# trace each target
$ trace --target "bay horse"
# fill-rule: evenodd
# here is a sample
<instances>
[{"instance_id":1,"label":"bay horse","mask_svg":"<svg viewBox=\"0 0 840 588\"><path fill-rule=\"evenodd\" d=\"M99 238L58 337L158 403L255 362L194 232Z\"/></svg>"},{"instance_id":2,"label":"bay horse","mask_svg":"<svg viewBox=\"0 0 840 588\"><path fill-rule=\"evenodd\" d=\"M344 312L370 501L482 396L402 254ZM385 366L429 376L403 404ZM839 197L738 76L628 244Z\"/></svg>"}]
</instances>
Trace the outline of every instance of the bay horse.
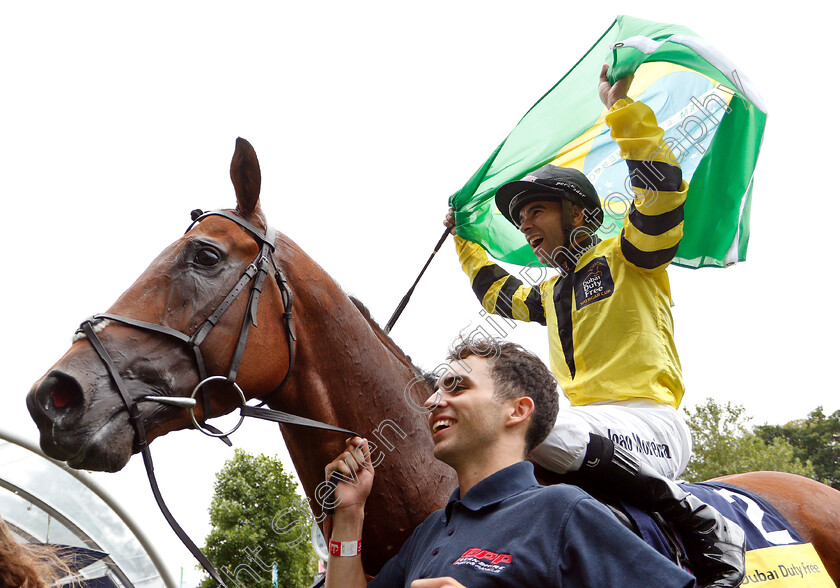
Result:
<instances>
[{"instance_id":1,"label":"bay horse","mask_svg":"<svg viewBox=\"0 0 840 588\"><path fill-rule=\"evenodd\" d=\"M145 443L172 431L201 425L208 418L235 411L245 400L259 399L270 407L358 431L372 442L372 460L378 470L366 512L363 558L366 571L374 575L427 515L444 504L457 483L453 471L434 458L426 414L419 406L431 392L421 373L357 302L352 301L325 271L285 235L270 231L259 206L260 170L256 154L248 142L238 138L230 170L237 201L235 210L203 216L187 233L164 250L102 317L88 320L71 347L30 390L26 403L41 433L41 446L46 454L79 469L119 471L138 450L137 427L145 429ZM840 583L840 492L817 482L790 474L758 472L724 477L727 483L752 491L770 502L816 550L834 581ZM282 433L315 517L322 521L324 466L343 450L346 436L281 424ZM236 296L249 271L254 274L258 265L269 263L279 271L261 281L255 304L248 296ZM193 397L200 387L206 400L188 410L160 401ZM199 344L192 347L185 342L201 334ZM243 346L242 332L252 331Z\"/></svg>"}]
</instances>

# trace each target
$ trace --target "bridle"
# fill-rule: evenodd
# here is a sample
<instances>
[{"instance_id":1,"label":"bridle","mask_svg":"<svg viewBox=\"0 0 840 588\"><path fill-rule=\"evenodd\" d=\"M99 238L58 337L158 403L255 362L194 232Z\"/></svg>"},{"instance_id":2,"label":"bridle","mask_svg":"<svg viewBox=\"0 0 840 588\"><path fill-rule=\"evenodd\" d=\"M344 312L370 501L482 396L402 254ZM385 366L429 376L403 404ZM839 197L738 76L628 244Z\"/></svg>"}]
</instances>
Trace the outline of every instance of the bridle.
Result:
<instances>
[{"instance_id":1,"label":"bridle","mask_svg":"<svg viewBox=\"0 0 840 588\"><path fill-rule=\"evenodd\" d=\"M294 297L283 270L273 259L276 231L269 226L264 232L241 216L226 210L204 212L195 209L191 215L192 221L186 233L208 216L220 216L232 221L250 233L260 247L259 253L246 268L240 278L218 306L191 335L163 325L110 313L97 314L84 320L76 333L83 333L103 363L127 408L129 422L135 431L134 450L142 453L149 481L157 503L167 521L184 544L219 585L226 586L210 562L183 530L166 507L158 487L138 401L151 401L186 408L195 427L208 436L221 438L227 445L232 445L228 436L238 429L247 416L280 423L300 425L358 436L355 432L280 411L263 408L264 401L256 406L246 405L246 396L236 380L251 326L257 327L257 309L261 293L268 275L272 274L281 294L284 310L282 316L289 353L289 361L286 376L272 394L279 392L289 380L294 366L296 337L294 331L292 306ZM195 358L199 380L190 397L142 396L132 398L115 364L97 335L95 325L99 320L108 320L139 329L164 335L190 347ZM226 375L208 375L200 346L213 328L250 282L252 284L237 343ZM239 422L230 430L224 433L203 421L210 416L211 401L207 386L210 382L224 381L238 393L241 401ZM203 412L201 422L195 417L198 392L202 392Z\"/></svg>"}]
</instances>

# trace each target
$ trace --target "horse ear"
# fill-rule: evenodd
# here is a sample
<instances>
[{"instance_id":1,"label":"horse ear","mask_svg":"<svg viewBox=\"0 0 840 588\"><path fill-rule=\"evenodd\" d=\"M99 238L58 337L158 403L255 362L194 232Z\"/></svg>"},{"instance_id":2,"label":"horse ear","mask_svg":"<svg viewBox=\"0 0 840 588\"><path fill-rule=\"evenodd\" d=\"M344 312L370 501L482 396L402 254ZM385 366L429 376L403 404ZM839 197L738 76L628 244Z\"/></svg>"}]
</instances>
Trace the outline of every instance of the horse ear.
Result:
<instances>
[{"instance_id":1,"label":"horse ear","mask_svg":"<svg viewBox=\"0 0 840 588\"><path fill-rule=\"evenodd\" d=\"M237 138L235 150L231 163L230 174L235 190L237 201L237 210L247 217L252 215L259 208L259 197L261 185L261 174L259 164L255 150L248 141L242 138Z\"/></svg>"}]
</instances>

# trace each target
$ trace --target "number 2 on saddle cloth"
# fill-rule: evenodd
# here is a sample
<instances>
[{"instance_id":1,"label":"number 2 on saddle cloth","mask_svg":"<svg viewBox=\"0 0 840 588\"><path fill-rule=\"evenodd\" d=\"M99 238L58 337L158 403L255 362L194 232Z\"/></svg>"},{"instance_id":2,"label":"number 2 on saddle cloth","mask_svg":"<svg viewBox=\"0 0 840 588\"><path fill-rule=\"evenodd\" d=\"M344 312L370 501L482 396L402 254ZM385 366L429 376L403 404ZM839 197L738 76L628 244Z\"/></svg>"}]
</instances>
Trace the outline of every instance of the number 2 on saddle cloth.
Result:
<instances>
[{"instance_id":1,"label":"number 2 on saddle cloth","mask_svg":"<svg viewBox=\"0 0 840 588\"><path fill-rule=\"evenodd\" d=\"M789 588L806 585L810 588L836 588L813 546L802 538L774 507L755 494L722 482L704 482L694 484L684 483L678 484L684 489L715 508L724 516L744 529L746 537L746 575L741 586L760 585L764 588ZM673 541L673 533L666 534L656 521L647 513L631 505L622 504L626 512L634 522L643 540L666 557L684 567L685 563Z\"/></svg>"}]
</instances>

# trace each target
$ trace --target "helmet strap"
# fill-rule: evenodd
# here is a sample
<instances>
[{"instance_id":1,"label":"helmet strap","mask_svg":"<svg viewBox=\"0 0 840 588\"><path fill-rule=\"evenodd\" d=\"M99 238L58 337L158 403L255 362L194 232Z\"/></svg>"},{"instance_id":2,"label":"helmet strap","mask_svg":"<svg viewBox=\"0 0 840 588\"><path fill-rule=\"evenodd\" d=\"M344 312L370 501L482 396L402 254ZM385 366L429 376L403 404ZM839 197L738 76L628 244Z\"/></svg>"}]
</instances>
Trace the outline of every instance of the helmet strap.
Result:
<instances>
[{"instance_id":1,"label":"helmet strap","mask_svg":"<svg viewBox=\"0 0 840 588\"><path fill-rule=\"evenodd\" d=\"M574 230L573 219L573 203L569 200L563 197L562 202L562 221L565 234L565 239L564 246L569 247L571 243L570 243L572 231Z\"/></svg>"}]
</instances>

